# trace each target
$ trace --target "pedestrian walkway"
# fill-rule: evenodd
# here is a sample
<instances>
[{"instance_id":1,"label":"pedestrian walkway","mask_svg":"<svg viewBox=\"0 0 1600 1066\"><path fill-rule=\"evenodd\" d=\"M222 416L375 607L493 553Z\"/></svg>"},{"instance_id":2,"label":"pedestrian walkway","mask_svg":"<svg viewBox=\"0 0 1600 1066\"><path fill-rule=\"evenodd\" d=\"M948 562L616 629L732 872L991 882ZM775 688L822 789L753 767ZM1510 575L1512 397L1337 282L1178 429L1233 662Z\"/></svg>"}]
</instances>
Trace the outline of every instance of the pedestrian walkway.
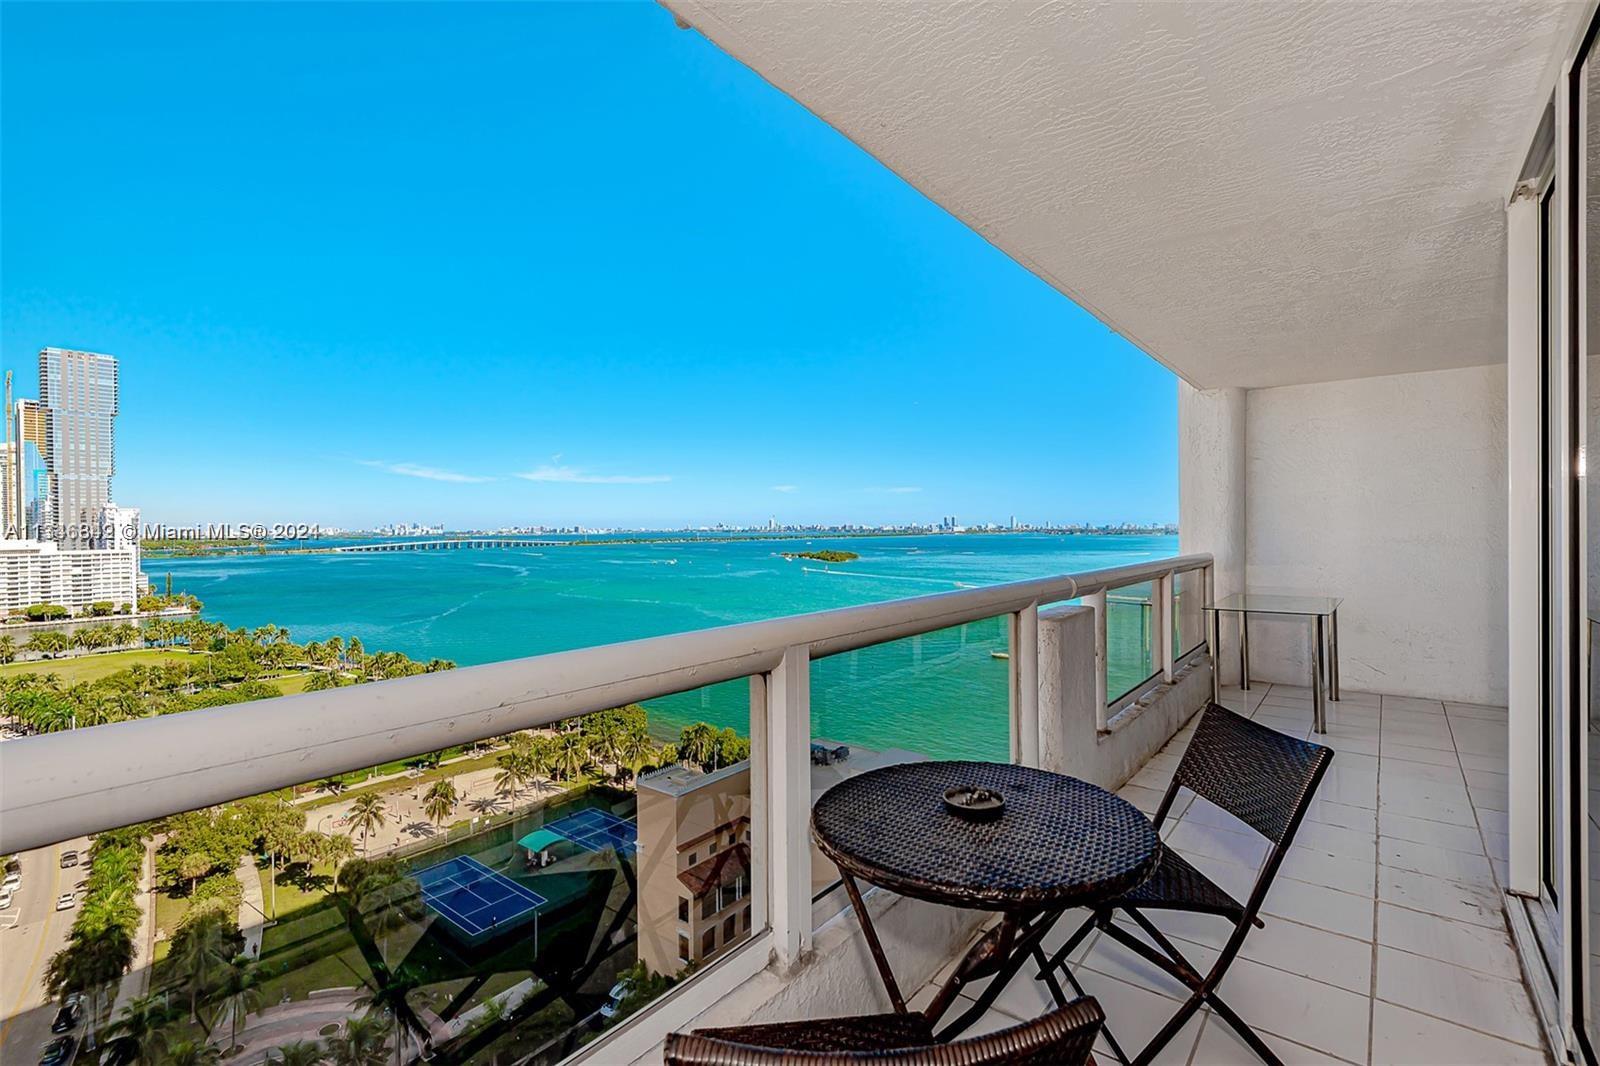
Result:
<instances>
[{"instance_id":1,"label":"pedestrian walkway","mask_svg":"<svg viewBox=\"0 0 1600 1066\"><path fill-rule=\"evenodd\" d=\"M235 873L242 890L238 922L239 929L244 938L243 953L253 959L259 958L260 954L265 918L265 908L260 879L253 854L248 854L242 857Z\"/></svg>"},{"instance_id":2,"label":"pedestrian walkway","mask_svg":"<svg viewBox=\"0 0 1600 1066\"><path fill-rule=\"evenodd\" d=\"M303 1000L269 1006L248 1016L240 1034L239 1042L243 1049L229 1060L244 1066L270 1061L272 1050L285 1044L304 1041L326 1041L323 1029L341 1025L349 1018L362 1013L358 998L352 992L330 990L327 994Z\"/></svg>"}]
</instances>

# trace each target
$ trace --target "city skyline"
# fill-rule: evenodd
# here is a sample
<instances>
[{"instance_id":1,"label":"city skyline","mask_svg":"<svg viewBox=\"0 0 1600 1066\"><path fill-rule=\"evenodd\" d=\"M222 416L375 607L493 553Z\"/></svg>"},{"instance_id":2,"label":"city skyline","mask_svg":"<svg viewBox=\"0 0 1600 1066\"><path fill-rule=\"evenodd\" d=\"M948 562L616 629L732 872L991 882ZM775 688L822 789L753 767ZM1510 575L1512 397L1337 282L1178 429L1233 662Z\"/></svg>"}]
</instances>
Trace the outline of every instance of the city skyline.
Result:
<instances>
[{"instance_id":1,"label":"city skyline","mask_svg":"<svg viewBox=\"0 0 1600 1066\"><path fill-rule=\"evenodd\" d=\"M652 4L400 8L378 29L351 8L251 6L102 12L87 23L48 5L8 12L0 86L10 150L4 160L0 356L30 394L29 355L46 345L114 353L122 365L118 495L138 500L150 522L313 521L360 528L412 514L472 528L528 523L674 527L712 522L896 523L954 514L1102 522L1176 520L1176 378L829 128ZM28 160L69 157L90 141L118 172L30 167ZM47 68L67 48L82 74L63 84Z\"/></svg>"}]
</instances>

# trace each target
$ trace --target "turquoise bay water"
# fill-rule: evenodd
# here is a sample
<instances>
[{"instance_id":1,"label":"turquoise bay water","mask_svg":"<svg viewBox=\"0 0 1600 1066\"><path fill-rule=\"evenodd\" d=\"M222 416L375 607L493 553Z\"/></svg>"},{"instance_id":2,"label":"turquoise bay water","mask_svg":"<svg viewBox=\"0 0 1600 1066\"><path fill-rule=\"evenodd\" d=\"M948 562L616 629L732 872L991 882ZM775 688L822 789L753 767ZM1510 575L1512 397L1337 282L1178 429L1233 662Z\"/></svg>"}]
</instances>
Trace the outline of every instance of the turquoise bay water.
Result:
<instances>
[{"instance_id":1,"label":"turquoise bay water","mask_svg":"<svg viewBox=\"0 0 1600 1066\"><path fill-rule=\"evenodd\" d=\"M159 589L170 571L174 589L201 597L206 617L234 626L283 625L298 642L356 636L368 650L396 650L418 659L449 658L464 666L625 640L1122 564L1176 554L1176 537L1003 534L641 544L609 544L520 549L148 559L144 568ZM812 670L814 736L875 749L898 747L946 757L1004 758L1007 752L1007 664L990 653L1006 650L1005 620L993 619L818 661ZM665 738L696 719L748 733L748 684L733 682L649 702L653 729ZM1113 612L1112 660L1139 658L1137 620ZM778 552L825 549L857 551L861 559L841 566L782 559Z\"/></svg>"}]
</instances>

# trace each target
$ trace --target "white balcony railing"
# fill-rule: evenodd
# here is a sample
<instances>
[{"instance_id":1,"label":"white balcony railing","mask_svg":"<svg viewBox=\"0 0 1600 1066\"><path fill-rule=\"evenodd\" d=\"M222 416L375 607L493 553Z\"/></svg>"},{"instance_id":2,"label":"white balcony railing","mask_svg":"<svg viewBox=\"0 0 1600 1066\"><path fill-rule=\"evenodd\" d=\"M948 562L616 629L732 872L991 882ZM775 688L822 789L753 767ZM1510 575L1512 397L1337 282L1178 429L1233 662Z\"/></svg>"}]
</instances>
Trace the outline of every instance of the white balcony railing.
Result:
<instances>
[{"instance_id":1,"label":"white balcony railing","mask_svg":"<svg viewBox=\"0 0 1600 1066\"><path fill-rule=\"evenodd\" d=\"M1194 597L1211 587L1211 556L1190 555L1100 570L774 619L15 740L0 744L0 853L14 853L86 834L206 807L348 771L549 724L593 712L747 677L751 682L753 919L751 939L606 1038L609 1056L623 1060L647 1050L669 1028L686 1023L715 996L771 964L790 968L808 948L814 924L809 841L811 660L1006 614L1009 622L1010 758L1025 764L1039 764L1039 608L1078 599L1096 610L1097 726L1104 731L1116 712L1171 677L1179 643L1170 620L1199 610ZM1106 699L1107 593L1148 583L1152 677L1108 711ZM1202 583L1180 596L1180 575Z\"/></svg>"}]
</instances>

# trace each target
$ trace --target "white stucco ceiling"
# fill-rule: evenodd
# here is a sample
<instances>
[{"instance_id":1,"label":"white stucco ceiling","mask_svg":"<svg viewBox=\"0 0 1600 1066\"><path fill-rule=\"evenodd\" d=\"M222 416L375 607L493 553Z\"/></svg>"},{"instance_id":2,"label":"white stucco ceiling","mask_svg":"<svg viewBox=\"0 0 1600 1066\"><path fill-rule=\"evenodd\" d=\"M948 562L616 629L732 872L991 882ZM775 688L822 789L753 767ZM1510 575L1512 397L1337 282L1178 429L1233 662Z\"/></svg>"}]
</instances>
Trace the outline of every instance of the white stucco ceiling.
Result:
<instances>
[{"instance_id":1,"label":"white stucco ceiling","mask_svg":"<svg viewBox=\"0 0 1600 1066\"><path fill-rule=\"evenodd\" d=\"M849 137L1009 254L1197 386L1266 386L1491 363L1504 359L1503 198L1533 134L1544 88L1581 15L1577 5L1551 3L946 2L913 4L881 0L665 1L677 15Z\"/></svg>"}]
</instances>

